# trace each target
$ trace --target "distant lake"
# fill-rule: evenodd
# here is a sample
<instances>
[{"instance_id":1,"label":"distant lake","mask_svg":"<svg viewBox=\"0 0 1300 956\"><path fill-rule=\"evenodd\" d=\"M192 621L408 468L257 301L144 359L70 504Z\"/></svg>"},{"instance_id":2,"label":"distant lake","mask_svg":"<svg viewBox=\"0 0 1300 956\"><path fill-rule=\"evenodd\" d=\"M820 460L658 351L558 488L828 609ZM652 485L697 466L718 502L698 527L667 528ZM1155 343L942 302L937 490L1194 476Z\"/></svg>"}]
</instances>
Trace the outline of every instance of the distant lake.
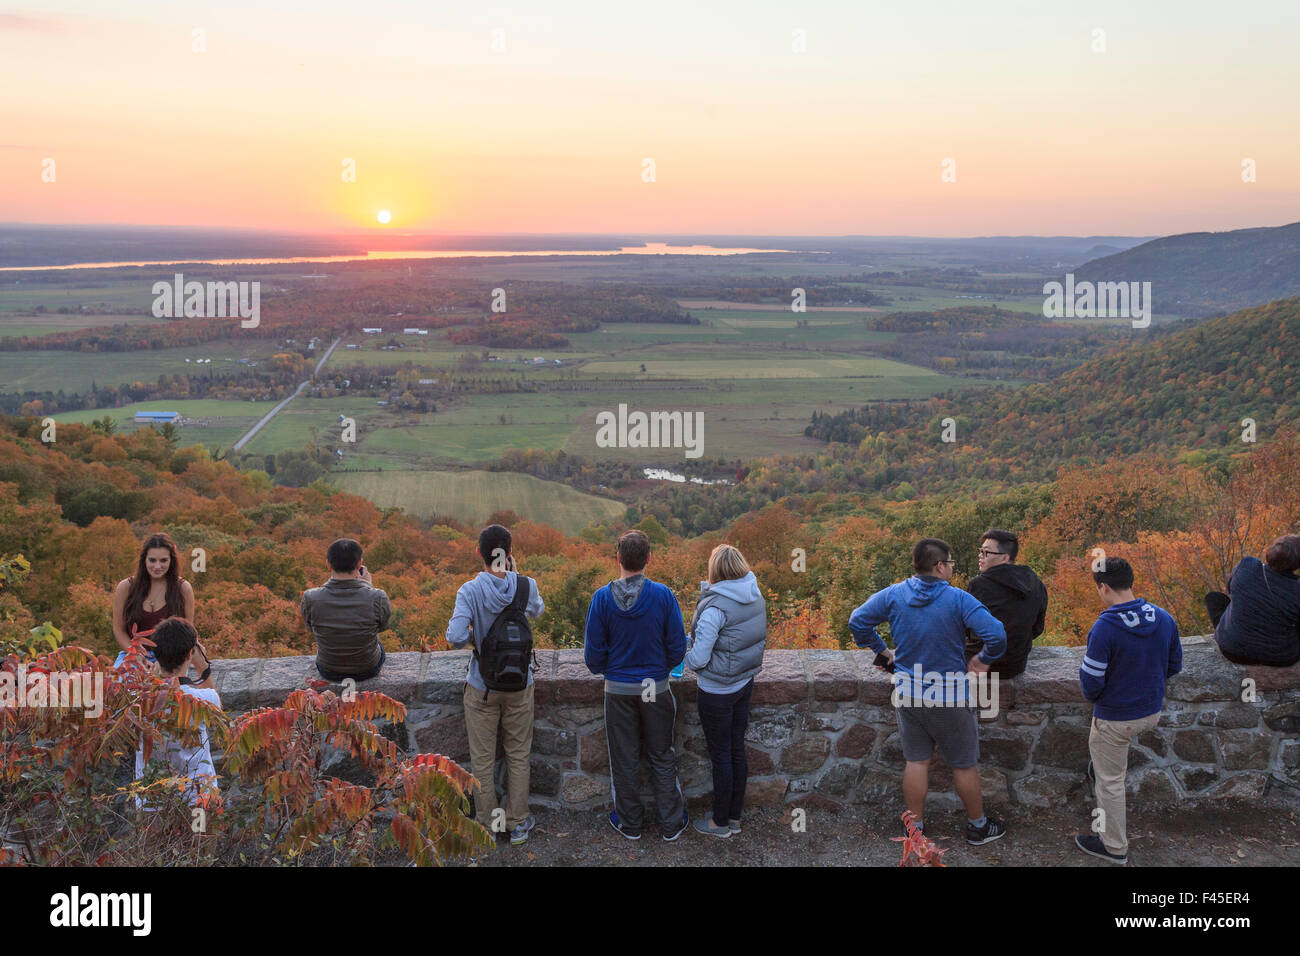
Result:
<instances>
[{"instance_id":1,"label":"distant lake","mask_svg":"<svg viewBox=\"0 0 1300 956\"><path fill-rule=\"evenodd\" d=\"M676 246L660 243L647 244L607 250L424 250L380 251L334 256L277 257L100 262L47 266L0 267L0 271L39 271L197 264L212 265L243 265L346 262L418 259L439 259L469 257L560 256L665 255L728 256L758 253L785 253L791 250L754 248L727 248L704 245Z\"/></svg>"},{"instance_id":2,"label":"distant lake","mask_svg":"<svg viewBox=\"0 0 1300 956\"><path fill-rule=\"evenodd\" d=\"M688 482L701 485L730 484L734 483L729 479L722 478L714 479L705 479L697 477L690 477L664 469L656 468L643 468L643 474L647 479L664 480L682 483Z\"/></svg>"}]
</instances>

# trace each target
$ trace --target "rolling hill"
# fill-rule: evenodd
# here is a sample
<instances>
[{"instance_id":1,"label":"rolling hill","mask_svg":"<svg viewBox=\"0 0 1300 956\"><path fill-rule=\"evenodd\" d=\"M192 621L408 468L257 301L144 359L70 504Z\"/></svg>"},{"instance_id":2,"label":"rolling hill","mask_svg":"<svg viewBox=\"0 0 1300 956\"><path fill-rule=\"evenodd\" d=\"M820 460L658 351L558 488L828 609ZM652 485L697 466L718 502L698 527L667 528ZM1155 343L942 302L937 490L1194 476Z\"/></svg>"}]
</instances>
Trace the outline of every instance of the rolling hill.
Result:
<instances>
[{"instance_id":1,"label":"rolling hill","mask_svg":"<svg viewBox=\"0 0 1300 956\"><path fill-rule=\"evenodd\" d=\"M1300 222L1277 227L1255 228L1216 233L1188 233L1156 239L1121 252L1089 261L1074 271L1076 282L1150 281L1155 312L1198 317L1249 307L1300 294Z\"/></svg>"},{"instance_id":2,"label":"rolling hill","mask_svg":"<svg viewBox=\"0 0 1300 956\"><path fill-rule=\"evenodd\" d=\"M877 487L926 478L951 480L993 478L1009 481L1052 477L1059 465L1093 462L1152 450L1173 458L1188 452L1214 453L1241 449L1242 419L1253 419L1260 441L1274 429L1300 427L1300 364L1295 361L1300 334L1300 298L1290 298L1216 318L1148 342L1136 329L1131 344L1087 361L1053 381L1016 388L953 392L922 402L875 404L837 415L816 416L806 435L859 446L855 455ZM940 443L941 421L954 419L956 442Z\"/></svg>"}]
</instances>

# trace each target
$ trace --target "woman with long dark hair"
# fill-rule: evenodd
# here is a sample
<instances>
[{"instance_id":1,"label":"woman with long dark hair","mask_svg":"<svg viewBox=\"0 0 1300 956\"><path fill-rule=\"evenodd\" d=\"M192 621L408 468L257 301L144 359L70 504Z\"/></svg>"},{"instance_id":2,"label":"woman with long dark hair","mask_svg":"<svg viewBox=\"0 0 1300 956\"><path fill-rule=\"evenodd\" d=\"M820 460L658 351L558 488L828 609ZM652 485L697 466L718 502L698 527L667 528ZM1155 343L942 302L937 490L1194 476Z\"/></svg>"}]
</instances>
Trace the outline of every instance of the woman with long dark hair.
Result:
<instances>
[{"instance_id":1,"label":"woman with long dark hair","mask_svg":"<svg viewBox=\"0 0 1300 956\"><path fill-rule=\"evenodd\" d=\"M114 593L113 610L113 629L115 638L122 650L115 665L120 664L135 637L149 637L157 625L169 617L181 617L192 623L195 601L191 584L179 577L179 562L177 546L169 535L162 532L149 535L142 543L134 575L119 582Z\"/></svg>"}]
</instances>

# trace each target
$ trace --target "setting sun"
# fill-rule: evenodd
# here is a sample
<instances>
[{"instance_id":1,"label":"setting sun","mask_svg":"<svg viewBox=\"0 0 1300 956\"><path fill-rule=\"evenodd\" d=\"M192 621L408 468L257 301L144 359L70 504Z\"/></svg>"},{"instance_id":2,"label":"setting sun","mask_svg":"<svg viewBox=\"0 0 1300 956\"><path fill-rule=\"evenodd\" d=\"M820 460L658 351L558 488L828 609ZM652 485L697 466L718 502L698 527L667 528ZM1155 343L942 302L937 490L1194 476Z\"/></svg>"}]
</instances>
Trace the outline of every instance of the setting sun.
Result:
<instances>
[{"instance_id":1,"label":"setting sun","mask_svg":"<svg viewBox=\"0 0 1300 956\"><path fill-rule=\"evenodd\" d=\"M377 215L378 222L381 224L388 224L391 220L391 215L390 211L385 209L386 210L380 210Z\"/></svg>"}]
</instances>

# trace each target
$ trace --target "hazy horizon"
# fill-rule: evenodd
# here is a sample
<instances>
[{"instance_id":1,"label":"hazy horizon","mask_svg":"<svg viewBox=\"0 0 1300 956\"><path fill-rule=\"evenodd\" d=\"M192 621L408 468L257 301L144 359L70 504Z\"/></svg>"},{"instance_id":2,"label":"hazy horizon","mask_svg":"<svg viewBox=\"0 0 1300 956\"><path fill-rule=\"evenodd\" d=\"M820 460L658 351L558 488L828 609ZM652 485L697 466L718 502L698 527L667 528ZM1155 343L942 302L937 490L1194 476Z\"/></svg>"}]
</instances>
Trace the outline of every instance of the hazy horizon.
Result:
<instances>
[{"instance_id":1,"label":"hazy horizon","mask_svg":"<svg viewBox=\"0 0 1300 956\"><path fill-rule=\"evenodd\" d=\"M1081 233L993 234L941 236L932 234L866 233L707 232L674 231L644 232L629 230L587 231L541 231L496 230L491 231L420 229L402 230L352 229L288 230L268 227L214 226L191 223L125 223L0 221L0 228L16 227L84 229L153 229L256 233L317 238L358 236L367 238L398 237L545 237L674 238L708 238L731 237L819 239L911 239L949 241L993 239L1152 239L1161 236L1112 233ZM1233 229L1272 228L1289 223L1239 226ZM1197 231L1234 231L1230 230L1192 230Z\"/></svg>"}]
</instances>

